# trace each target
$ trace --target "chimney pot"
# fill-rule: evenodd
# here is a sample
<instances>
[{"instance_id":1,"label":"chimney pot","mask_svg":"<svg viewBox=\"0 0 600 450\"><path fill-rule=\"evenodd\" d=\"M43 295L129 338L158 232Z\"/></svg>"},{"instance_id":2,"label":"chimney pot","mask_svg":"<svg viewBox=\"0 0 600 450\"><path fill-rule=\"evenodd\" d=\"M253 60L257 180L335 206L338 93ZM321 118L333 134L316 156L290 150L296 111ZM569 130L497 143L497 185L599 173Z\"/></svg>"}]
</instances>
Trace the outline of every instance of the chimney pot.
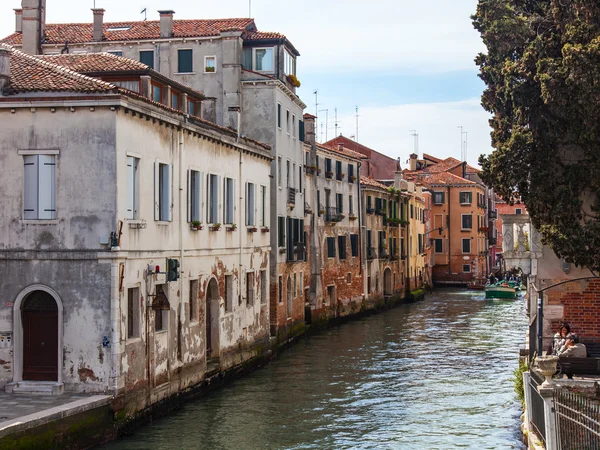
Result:
<instances>
[{"instance_id":1,"label":"chimney pot","mask_svg":"<svg viewBox=\"0 0 600 450\"><path fill-rule=\"evenodd\" d=\"M103 17L106 10L99 8L97 9L92 9L93 15L93 41L98 42L104 40L103 25Z\"/></svg>"},{"instance_id":2,"label":"chimney pot","mask_svg":"<svg viewBox=\"0 0 600 450\"><path fill-rule=\"evenodd\" d=\"M22 33L22 26L23 10L21 9L14 9L15 13L15 32Z\"/></svg>"},{"instance_id":3,"label":"chimney pot","mask_svg":"<svg viewBox=\"0 0 600 450\"><path fill-rule=\"evenodd\" d=\"M0 47L0 96L4 88L9 84L10 78L10 72L11 50L4 48Z\"/></svg>"},{"instance_id":4,"label":"chimney pot","mask_svg":"<svg viewBox=\"0 0 600 450\"><path fill-rule=\"evenodd\" d=\"M410 171L415 171L417 168L417 163L418 155L414 153L410 155L409 168Z\"/></svg>"},{"instance_id":5,"label":"chimney pot","mask_svg":"<svg viewBox=\"0 0 600 450\"><path fill-rule=\"evenodd\" d=\"M173 37L173 17L176 11L170 10L162 10L158 11L160 16L160 37L164 38L168 38Z\"/></svg>"}]
</instances>

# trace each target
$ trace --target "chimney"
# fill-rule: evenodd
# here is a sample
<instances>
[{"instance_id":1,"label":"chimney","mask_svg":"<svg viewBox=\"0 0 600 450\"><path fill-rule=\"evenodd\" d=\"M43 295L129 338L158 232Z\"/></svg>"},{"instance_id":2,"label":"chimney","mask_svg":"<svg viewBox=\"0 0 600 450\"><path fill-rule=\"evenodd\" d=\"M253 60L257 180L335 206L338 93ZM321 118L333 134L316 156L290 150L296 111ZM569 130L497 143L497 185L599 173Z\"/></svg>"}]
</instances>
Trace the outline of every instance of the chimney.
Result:
<instances>
[{"instance_id":1,"label":"chimney","mask_svg":"<svg viewBox=\"0 0 600 450\"><path fill-rule=\"evenodd\" d=\"M339 151L343 151L344 148L344 144L341 142L339 142L338 145L338 149Z\"/></svg>"},{"instance_id":2,"label":"chimney","mask_svg":"<svg viewBox=\"0 0 600 450\"><path fill-rule=\"evenodd\" d=\"M418 155L413 153L413 154L410 155L409 168L410 171L415 171L417 168L417 161Z\"/></svg>"},{"instance_id":3,"label":"chimney","mask_svg":"<svg viewBox=\"0 0 600 450\"><path fill-rule=\"evenodd\" d=\"M10 72L11 50L0 47L0 96L4 88L8 85L10 78Z\"/></svg>"},{"instance_id":4,"label":"chimney","mask_svg":"<svg viewBox=\"0 0 600 450\"><path fill-rule=\"evenodd\" d=\"M315 121L316 117L308 113L303 115L304 125L304 133L305 137L304 138L306 143L310 145L316 145L315 126Z\"/></svg>"},{"instance_id":5,"label":"chimney","mask_svg":"<svg viewBox=\"0 0 600 450\"><path fill-rule=\"evenodd\" d=\"M22 32L22 28L23 10L21 9L14 9L15 13L15 32L20 33Z\"/></svg>"},{"instance_id":6,"label":"chimney","mask_svg":"<svg viewBox=\"0 0 600 450\"><path fill-rule=\"evenodd\" d=\"M175 12L171 10L165 10L161 11L158 11L160 16L160 38L169 38L173 36L173 16Z\"/></svg>"},{"instance_id":7,"label":"chimney","mask_svg":"<svg viewBox=\"0 0 600 450\"><path fill-rule=\"evenodd\" d=\"M45 15L46 0L22 0L22 51L29 54L36 55L41 53L42 49L42 44L44 37Z\"/></svg>"},{"instance_id":8,"label":"chimney","mask_svg":"<svg viewBox=\"0 0 600 450\"><path fill-rule=\"evenodd\" d=\"M93 15L93 41L98 42L104 40L103 25L103 17L106 10L99 8L97 9L92 9Z\"/></svg>"}]
</instances>

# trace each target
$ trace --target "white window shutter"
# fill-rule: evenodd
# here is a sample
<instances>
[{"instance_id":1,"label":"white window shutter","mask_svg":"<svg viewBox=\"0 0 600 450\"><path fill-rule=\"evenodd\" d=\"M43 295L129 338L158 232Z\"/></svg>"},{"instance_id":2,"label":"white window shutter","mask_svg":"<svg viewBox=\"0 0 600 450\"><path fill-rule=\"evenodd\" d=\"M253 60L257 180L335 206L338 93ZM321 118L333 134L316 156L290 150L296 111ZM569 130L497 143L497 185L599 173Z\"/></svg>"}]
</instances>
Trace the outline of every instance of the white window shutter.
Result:
<instances>
[{"instance_id":1,"label":"white window shutter","mask_svg":"<svg viewBox=\"0 0 600 450\"><path fill-rule=\"evenodd\" d=\"M31 155L29 156L24 156L24 219L38 219L38 155Z\"/></svg>"},{"instance_id":2,"label":"white window shutter","mask_svg":"<svg viewBox=\"0 0 600 450\"><path fill-rule=\"evenodd\" d=\"M173 181L173 166L174 165L170 164L167 166L168 178L167 188L168 192L168 205L167 203L168 211L168 221L173 221L173 216L174 202L172 185Z\"/></svg>"},{"instance_id":3,"label":"white window shutter","mask_svg":"<svg viewBox=\"0 0 600 450\"><path fill-rule=\"evenodd\" d=\"M154 217L156 221L160 220L160 177L159 173L160 167L160 163L155 161L154 188Z\"/></svg>"},{"instance_id":4,"label":"white window shutter","mask_svg":"<svg viewBox=\"0 0 600 450\"><path fill-rule=\"evenodd\" d=\"M189 168L187 171L187 223L191 222L192 218L192 182L191 178L192 176L192 172Z\"/></svg>"},{"instance_id":5,"label":"white window shutter","mask_svg":"<svg viewBox=\"0 0 600 450\"><path fill-rule=\"evenodd\" d=\"M56 205L55 192L56 188L55 183L55 155L38 155L38 162L39 179L38 186L38 218L41 219L51 220L56 218Z\"/></svg>"},{"instance_id":6,"label":"white window shutter","mask_svg":"<svg viewBox=\"0 0 600 450\"><path fill-rule=\"evenodd\" d=\"M127 219L134 219L135 197L135 168L134 164L135 162L133 157L128 157L127 160L127 215Z\"/></svg>"},{"instance_id":7,"label":"white window shutter","mask_svg":"<svg viewBox=\"0 0 600 450\"><path fill-rule=\"evenodd\" d=\"M245 207L246 225L250 225L249 206L249 194L248 196L249 188L249 184L247 181L245 184Z\"/></svg>"},{"instance_id":8,"label":"white window shutter","mask_svg":"<svg viewBox=\"0 0 600 450\"><path fill-rule=\"evenodd\" d=\"M205 190L201 188L205 185L203 184L204 178L204 174L200 171L197 185L198 213L198 220L202 220L202 217L204 209L203 204L204 206L204 199L203 195L204 191Z\"/></svg>"}]
</instances>

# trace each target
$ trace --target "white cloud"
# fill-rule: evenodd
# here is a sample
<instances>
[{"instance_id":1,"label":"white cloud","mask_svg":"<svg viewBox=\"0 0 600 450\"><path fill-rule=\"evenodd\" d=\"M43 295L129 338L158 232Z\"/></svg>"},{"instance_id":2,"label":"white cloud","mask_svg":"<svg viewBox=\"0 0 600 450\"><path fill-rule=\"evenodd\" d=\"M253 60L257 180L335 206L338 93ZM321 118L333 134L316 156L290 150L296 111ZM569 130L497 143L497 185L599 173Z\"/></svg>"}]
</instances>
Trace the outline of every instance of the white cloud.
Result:
<instances>
[{"instance_id":1,"label":"white cloud","mask_svg":"<svg viewBox=\"0 0 600 450\"><path fill-rule=\"evenodd\" d=\"M480 105L480 99L470 99L465 101L442 103L431 103L396 105L380 108L376 107L364 108L359 111L359 141L363 144L395 159L400 157L403 167L414 147L414 139L410 135L413 129L418 133L420 157L424 153L443 158L451 156L461 160L461 140L459 126L463 126L463 130L467 132L468 152L467 162L477 168L478 155L491 153L489 115ZM338 131L347 136L356 135L355 118L351 116L341 117L340 122L346 125Z\"/></svg>"},{"instance_id":2,"label":"white cloud","mask_svg":"<svg viewBox=\"0 0 600 450\"><path fill-rule=\"evenodd\" d=\"M360 0L305 0L301 3L252 0L252 14L256 19L259 29L285 33L302 54L300 63L303 71L324 73L363 72L366 76L373 71L392 73L428 73L472 69L474 56L484 48L468 17L475 11L477 0L371 0L367 2ZM149 20L157 20L157 9L170 8L176 10L176 18L248 17L249 0L232 0L224 2L192 2L188 0L141 0L137 2L117 0L96 0L96 6L106 9L105 21L141 20L140 10L147 7ZM49 23L92 22L91 1L47 0L47 19ZM12 8L20 8L21 0L3 0L0 13L0 35L4 36L14 32L14 18Z\"/></svg>"}]
</instances>

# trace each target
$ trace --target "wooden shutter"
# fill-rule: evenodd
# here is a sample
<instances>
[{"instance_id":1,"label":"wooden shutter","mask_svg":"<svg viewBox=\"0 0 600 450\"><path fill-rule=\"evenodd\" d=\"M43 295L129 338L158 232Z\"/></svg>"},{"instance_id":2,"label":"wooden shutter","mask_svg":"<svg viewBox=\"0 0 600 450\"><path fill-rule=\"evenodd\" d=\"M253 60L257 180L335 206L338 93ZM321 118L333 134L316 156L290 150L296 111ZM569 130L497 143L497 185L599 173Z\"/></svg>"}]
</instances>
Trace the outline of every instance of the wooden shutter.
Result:
<instances>
[{"instance_id":1,"label":"wooden shutter","mask_svg":"<svg viewBox=\"0 0 600 450\"><path fill-rule=\"evenodd\" d=\"M38 194L39 190L38 181L38 155L31 155L29 156L24 156L24 219L38 219Z\"/></svg>"},{"instance_id":2,"label":"wooden shutter","mask_svg":"<svg viewBox=\"0 0 600 450\"><path fill-rule=\"evenodd\" d=\"M187 223L191 222L192 218L192 201L193 197L192 192L192 182L191 178L192 176L192 172L189 168L187 171L187 209L186 207L187 213Z\"/></svg>"},{"instance_id":3,"label":"wooden shutter","mask_svg":"<svg viewBox=\"0 0 600 450\"><path fill-rule=\"evenodd\" d=\"M38 166L39 176L38 187L39 191L38 196L38 215L39 219L51 220L56 218L55 199L55 155L39 155L38 160Z\"/></svg>"},{"instance_id":4,"label":"wooden shutter","mask_svg":"<svg viewBox=\"0 0 600 450\"><path fill-rule=\"evenodd\" d=\"M135 208L135 158L131 157L127 157L127 219L135 219L135 214L134 210Z\"/></svg>"},{"instance_id":5,"label":"wooden shutter","mask_svg":"<svg viewBox=\"0 0 600 450\"><path fill-rule=\"evenodd\" d=\"M156 221L160 220L160 177L159 173L160 169L160 163L155 161L154 180L154 218Z\"/></svg>"},{"instance_id":6,"label":"wooden shutter","mask_svg":"<svg viewBox=\"0 0 600 450\"><path fill-rule=\"evenodd\" d=\"M173 164L168 164L167 167L168 178L167 183L167 193L168 191L167 197L168 201L167 208L167 221L173 221L173 216L174 202L172 185L173 181Z\"/></svg>"}]
</instances>

